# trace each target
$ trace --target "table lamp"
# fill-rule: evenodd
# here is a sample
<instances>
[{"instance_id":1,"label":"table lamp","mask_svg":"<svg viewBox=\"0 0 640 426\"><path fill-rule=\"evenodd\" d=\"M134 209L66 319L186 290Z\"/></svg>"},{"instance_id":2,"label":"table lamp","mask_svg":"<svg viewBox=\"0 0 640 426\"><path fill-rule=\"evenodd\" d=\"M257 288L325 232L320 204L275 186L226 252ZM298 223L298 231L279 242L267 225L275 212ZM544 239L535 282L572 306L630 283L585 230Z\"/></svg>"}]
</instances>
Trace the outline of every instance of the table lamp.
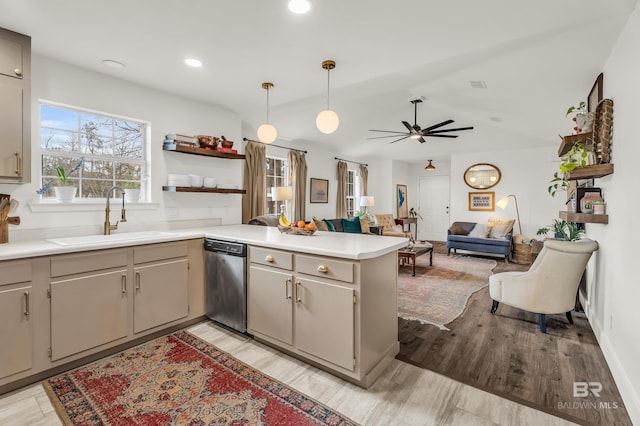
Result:
<instances>
[{"instance_id":1,"label":"table lamp","mask_svg":"<svg viewBox=\"0 0 640 426\"><path fill-rule=\"evenodd\" d=\"M375 205L374 198L373 196L361 196L360 199L360 207L364 207L365 215L368 221L372 223L372 219L368 211L368 207L374 206Z\"/></svg>"},{"instance_id":2,"label":"table lamp","mask_svg":"<svg viewBox=\"0 0 640 426\"><path fill-rule=\"evenodd\" d=\"M273 201L285 201L281 205L281 215L286 218L285 212L286 208L286 201L293 199L293 193L292 186L284 186L280 187L271 187L271 193Z\"/></svg>"}]
</instances>

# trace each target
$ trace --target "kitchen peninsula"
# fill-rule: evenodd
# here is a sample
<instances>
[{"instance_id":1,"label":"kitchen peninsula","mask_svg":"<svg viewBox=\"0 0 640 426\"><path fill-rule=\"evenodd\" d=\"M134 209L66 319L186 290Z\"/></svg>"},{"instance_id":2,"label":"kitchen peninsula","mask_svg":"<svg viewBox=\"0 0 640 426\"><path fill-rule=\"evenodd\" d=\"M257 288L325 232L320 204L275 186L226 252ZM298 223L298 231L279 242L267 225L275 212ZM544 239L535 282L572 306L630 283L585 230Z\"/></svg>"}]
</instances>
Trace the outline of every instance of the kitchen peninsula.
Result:
<instances>
[{"instance_id":1,"label":"kitchen peninsula","mask_svg":"<svg viewBox=\"0 0 640 426\"><path fill-rule=\"evenodd\" d=\"M203 237L247 243L248 314L249 332L261 341L363 387L368 387L398 353L396 288L397 284L397 249L406 245L407 239L372 235L319 232L312 236L280 234L277 228L248 225L230 225L202 228L139 232L11 242L0 247L0 305L5 313L11 313L5 337L14 343L0 352L0 393L4 392L122 348L161 333L204 319L204 280Z\"/></svg>"}]
</instances>

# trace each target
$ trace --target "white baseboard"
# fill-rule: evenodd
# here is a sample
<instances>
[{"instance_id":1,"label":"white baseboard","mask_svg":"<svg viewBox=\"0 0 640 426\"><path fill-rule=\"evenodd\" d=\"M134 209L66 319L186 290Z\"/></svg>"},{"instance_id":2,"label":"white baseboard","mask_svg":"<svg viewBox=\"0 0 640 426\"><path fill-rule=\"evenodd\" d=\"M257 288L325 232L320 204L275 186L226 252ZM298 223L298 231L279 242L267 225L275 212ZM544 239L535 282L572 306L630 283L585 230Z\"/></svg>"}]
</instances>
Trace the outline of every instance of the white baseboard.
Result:
<instances>
[{"instance_id":1,"label":"white baseboard","mask_svg":"<svg viewBox=\"0 0 640 426\"><path fill-rule=\"evenodd\" d=\"M640 425L640 398L639 389L636 388L626 373L609 339L608 333L600 331L599 344L619 391L626 409L633 425ZM591 325L593 329L594 324Z\"/></svg>"}]
</instances>

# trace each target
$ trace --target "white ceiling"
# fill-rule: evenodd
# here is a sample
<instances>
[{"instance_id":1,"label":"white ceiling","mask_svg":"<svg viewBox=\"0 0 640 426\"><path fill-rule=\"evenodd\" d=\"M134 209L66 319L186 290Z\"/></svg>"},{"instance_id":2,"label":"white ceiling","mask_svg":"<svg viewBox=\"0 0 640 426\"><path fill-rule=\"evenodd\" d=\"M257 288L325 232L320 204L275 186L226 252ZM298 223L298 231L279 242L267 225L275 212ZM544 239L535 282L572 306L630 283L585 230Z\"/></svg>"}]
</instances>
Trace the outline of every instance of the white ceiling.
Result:
<instances>
[{"instance_id":1,"label":"white ceiling","mask_svg":"<svg viewBox=\"0 0 640 426\"><path fill-rule=\"evenodd\" d=\"M346 156L374 155L423 164L427 158L447 158L451 153L522 148L533 144L558 146L558 133L570 133L571 125L564 116L567 107L584 100L637 0L545 0L527 1L501 0L312 0L312 9L307 15L296 15L287 10L287 0L83 0L0 0L0 26L31 36L33 52L130 81L228 108L241 115L246 136L256 138L255 130L266 119L266 95L260 83L271 80L276 86L270 93L270 120L277 128L280 141L310 141L329 145ZM418 107L418 123L424 127L451 118L456 122L448 127L475 126L473 131L460 132L458 139L428 138L425 145L411 139L389 145L386 140L366 140L375 135L367 129L404 130L401 119L413 123L413 107L407 100L418 94L428 99ZM338 65L331 73L331 107L340 115L341 125L333 135L324 135L315 128L315 115L326 106L327 72L320 67L324 59L334 59ZM183 59L195 56L205 64L200 69L184 66ZM126 63L126 69L107 68L101 63L104 58ZM486 81L486 89L472 89L470 80Z\"/></svg>"}]
</instances>

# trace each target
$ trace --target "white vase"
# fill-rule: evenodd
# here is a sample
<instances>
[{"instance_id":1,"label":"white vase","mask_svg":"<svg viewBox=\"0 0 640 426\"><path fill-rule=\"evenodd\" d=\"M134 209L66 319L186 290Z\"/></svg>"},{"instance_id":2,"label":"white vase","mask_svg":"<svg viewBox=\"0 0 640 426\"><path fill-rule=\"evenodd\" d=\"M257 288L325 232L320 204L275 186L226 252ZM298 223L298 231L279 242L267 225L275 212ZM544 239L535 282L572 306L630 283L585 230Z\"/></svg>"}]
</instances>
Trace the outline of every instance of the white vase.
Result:
<instances>
[{"instance_id":1,"label":"white vase","mask_svg":"<svg viewBox=\"0 0 640 426\"><path fill-rule=\"evenodd\" d=\"M141 190L138 188L129 188L131 189L126 189L124 190L125 194L125 202L133 203L137 203L139 201L140 197Z\"/></svg>"},{"instance_id":2,"label":"white vase","mask_svg":"<svg viewBox=\"0 0 640 426\"><path fill-rule=\"evenodd\" d=\"M57 202L72 202L76 194L77 188L72 186L55 186L54 189L56 196Z\"/></svg>"}]
</instances>

